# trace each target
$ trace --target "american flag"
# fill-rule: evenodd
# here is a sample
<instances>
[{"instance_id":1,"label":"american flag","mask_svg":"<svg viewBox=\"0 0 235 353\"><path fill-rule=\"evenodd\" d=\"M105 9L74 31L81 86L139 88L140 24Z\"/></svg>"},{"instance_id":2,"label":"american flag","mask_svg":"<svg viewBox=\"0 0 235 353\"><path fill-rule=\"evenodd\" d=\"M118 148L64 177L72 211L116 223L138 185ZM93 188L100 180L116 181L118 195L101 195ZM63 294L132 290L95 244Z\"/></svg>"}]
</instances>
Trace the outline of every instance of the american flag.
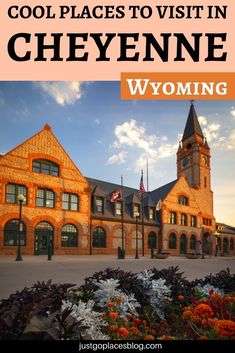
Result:
<instances>
[{"instance_id":1,"label":"american flag","mask_svg":"<svg viewBox=\"0 0 235 353\"><path fill-rule=\"evenodd\" d=\"M143 170L142 172L140 182L139 189L139 193L140 197L143 197L143 194L146 192L145 189L143 181Z\"/></svg>"}]
</instances>

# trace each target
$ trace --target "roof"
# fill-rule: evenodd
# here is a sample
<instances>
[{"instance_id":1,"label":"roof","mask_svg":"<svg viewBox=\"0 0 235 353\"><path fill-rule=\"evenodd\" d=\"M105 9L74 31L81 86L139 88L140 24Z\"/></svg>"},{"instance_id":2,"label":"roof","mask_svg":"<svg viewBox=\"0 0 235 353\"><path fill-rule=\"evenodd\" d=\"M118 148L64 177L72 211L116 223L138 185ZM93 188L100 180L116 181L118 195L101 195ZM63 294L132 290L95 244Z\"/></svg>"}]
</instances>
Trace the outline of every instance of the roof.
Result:
<instances>
[{"instance_id":1,"label":"roof","mask_svg":"<svg viewBox=\"0 0 235 353\"><path fill-rule=\"evenodd\" d=\"M167 195L174 186L178 180L177 179L161 187L154 190L149 194L151 194L151 198L156 205L160 199L163 200L164 200Z\"/></svg>"},{"instance_id":2,"label":"roof","mask_svg":"<svg viewBox=\"0 0 235 353\"><path fill-rule=\"evenodd\" d=\"M114 209L115 203L110 202L111 195L114 191L121 190L121 185L103 181L87 177L86 179L94 191L95 190L94 194L98 196L106 197L104 211L104 213L100 213L98 214L92 210L92 216L103 219L115 219L113 220L121 219L121 215L115 215ZM123 190L125 201L125 205L124 220L127 221L134 222L135 220L132 213L132 205L133 203L137 204L141 204L141 202L138 189L131 188L129 187L123 186ZM145 223L153 224L158 226L160 225L157 217L153 220L149 220L146 208L148 206L156 207L156 203L151 199L151 193L144 193L144 205L145 209L144 216Z\"/></svg>"},{"instance_id":3,"label":"roof","mask_svg":"<svg viewBox=\"0 0 235 353\"><path fill-rule=\"evenodd\" d=\"M195 133L203 137L204 137L203 133L200 126L197 116L193 103L192 103L190 107L190 108L183 136L182 140L184 140L191 136L195 134Z\"/></svg>"},{"instance_id":4,"label":"roof","mask_svg":"<svg viewBox=\"0 0 235 353\"><path fill-rule=\"evenodd\" d=\"M222 223L216 222L216 226L223 227L223 230L217 229L220 233L233 234L235 237L235 227Z\"/></svg>"}]
</instances>

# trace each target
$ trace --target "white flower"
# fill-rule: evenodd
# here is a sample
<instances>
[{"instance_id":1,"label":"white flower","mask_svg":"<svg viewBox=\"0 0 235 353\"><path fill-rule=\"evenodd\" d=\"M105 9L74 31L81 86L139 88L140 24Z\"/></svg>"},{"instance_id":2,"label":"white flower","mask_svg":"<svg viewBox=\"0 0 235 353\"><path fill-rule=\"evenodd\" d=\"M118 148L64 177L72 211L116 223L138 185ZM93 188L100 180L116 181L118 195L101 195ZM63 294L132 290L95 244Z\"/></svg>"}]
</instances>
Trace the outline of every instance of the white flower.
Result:
<instances>
[{"instance_id":1,"label":"white flower","mask_svg":"<svg viewBox=\"0 0 235 353\"><path fill-rule=\"evenodd\" d=\"M71 309L72 311L70 315L78 321L83 320L82 324L89 327L85 330L85 332L84 336L88 336L93 340L108 340L109 338L108 336L103 334L101 331L102 326L106 326L106 322L102 321L101 320L101 316L102 314L97 312L93 310L94 302L93 300L89 300L86 304L80 300L77 305L72 303L68 301L62 301L62 305L61 309L63 310L67 308Z\"/></svg>"},{"instance_id":2,"label":"white flower","mask_svg":"<svg viewBox=\"0 0 235 353\"><path fill-rule=\"evenodd\" d=\"M100 288L94 294L95 298L99 299L98 300L98 304L101 308L102 307L109 301L115 301L116 297L122 298L122 302L121 302L119 307L120 311L120 313L119 313L121 317L125 317L128 313L135 315L137 314L136 309L138 307L140 307L140 305L137 301L132 293L128 295L116 288L119 286L119 280L109 279L106 280L99 280L101 281L95 284Z\"/></svg>"},{"instance_id":3,"label":"white flower","mask_svg":"<svg viewBox=\"0 0 235 353\"><path fill-rule=\"evenodd\" d=\"M151 283L151 279L154 275L154 273L150 270L145 269L145 270L137 274L137 279L141 280L143 282L143 286L146 287L148 287Z\"/></svg>"},{"instance_id":4,"label":"white flower","mask_svg":"<svg viewBox=\"0 0 235 353\"><path fill-rule=\"evenodd\" d=\"M220 295L224 295L224 291L209 284L205 284L207 285L201 286L199 285L194 288L197 289L198 289L203 296L209 296L210 292L212 291L218 293Z\"/></svg>"}]
</instances>

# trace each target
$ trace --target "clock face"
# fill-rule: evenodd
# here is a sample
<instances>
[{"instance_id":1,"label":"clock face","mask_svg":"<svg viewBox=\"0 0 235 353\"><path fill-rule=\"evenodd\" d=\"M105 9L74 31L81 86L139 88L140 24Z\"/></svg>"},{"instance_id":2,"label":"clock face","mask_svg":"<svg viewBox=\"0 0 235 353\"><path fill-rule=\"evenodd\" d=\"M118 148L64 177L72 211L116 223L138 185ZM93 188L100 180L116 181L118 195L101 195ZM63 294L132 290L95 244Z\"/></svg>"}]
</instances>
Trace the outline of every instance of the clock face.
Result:
<instances>
[{"instance_id":1,"label":"clock face","mask_svg":"<svg viewBox=\"0 0 235 353\"><path fill-rule=\"evenodd\" d=\"M186 157L182 160L182 166L185 167L189 164L189 157L188 156Z\"/></svg>"}]
</instances>

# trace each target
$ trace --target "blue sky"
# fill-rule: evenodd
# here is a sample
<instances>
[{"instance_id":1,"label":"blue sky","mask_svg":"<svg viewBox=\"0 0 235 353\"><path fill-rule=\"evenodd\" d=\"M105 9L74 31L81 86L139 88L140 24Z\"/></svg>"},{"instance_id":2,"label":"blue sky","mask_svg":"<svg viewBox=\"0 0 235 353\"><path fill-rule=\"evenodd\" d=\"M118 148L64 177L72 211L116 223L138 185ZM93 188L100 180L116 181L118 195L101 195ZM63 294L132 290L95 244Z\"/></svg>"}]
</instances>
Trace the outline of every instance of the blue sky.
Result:
<instances>
[{"instance_id":1,"label":"blue sky","mask_svg":"<svg viewBox=\"0 0 235 353\"><path fill-rule=\"evenodd\" d=\"M0 154L5 153L41 129L46 122L51 125L53 131L65 149L83 174L87 176L116 183L120 183L120 175L123 174L125 185L138 188L141 168L146 169L146 159L149 158L149 184L150 190L176 179L176 152L181 135L184 129L190 105L189 101L120 101L120 82L107 82L103 81L91 82L64 81L58 82L11 82L0 82L0 120L1 124L0 137ZM211 148L212 160L212 189L214 193L214 208L217 221L235 225L235 101L196 101L195 106L202 128ZM145 188L146 186L146 171L145 173Z\"/></svg>"}]
</instances>

